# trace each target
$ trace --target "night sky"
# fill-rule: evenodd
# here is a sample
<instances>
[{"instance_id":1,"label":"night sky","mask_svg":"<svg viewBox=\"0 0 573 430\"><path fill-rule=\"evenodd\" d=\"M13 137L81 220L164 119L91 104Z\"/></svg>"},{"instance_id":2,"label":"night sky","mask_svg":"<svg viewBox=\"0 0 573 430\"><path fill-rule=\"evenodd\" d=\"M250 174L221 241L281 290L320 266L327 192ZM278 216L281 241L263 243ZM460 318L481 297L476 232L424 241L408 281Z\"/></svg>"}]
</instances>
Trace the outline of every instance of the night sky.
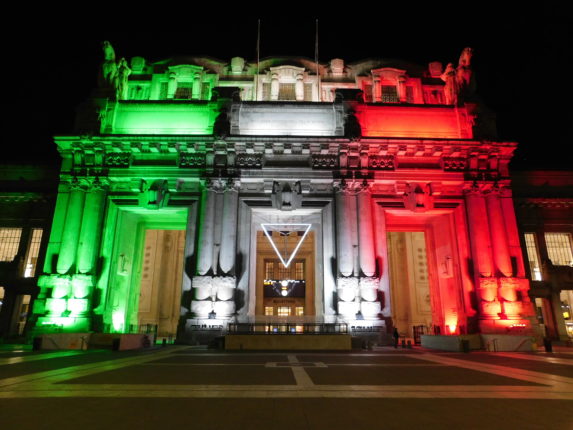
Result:
<instances>
[{"instance_id":1,"label":"night sky","mask_svg":"<svg viewBox=\"0 0 573 430\"><path fill-rule=\"evenodd\" d=\"M412 10L405 4L397 10L383 14L361 7L362 16L340 10L341 19L319 18L319 60L324 63L337 56L349 62L371 57L397 58L425 65L430 61L457 62L462 49L467 46L474 48L473 67L477 82L477 93L497 114L500 139L520 142L520 146L512 164L513 169L542 168L570 168L571 159L562 149L572 144L571 96L565 96L572 86L570 30L571 24L566 11L552 8L505 12L490 10L460 11L455 18L442 5L426 10ZM15 145L17 149L3 160L57 165L58 156L50 136L72 133L75 107L88 96L95 85L98 68L102 58L101 41L110 40L118 57L144 56L147 61L157 61L175 55L204 55L224 60L238 55L255 62L256 50L257 18L216 19L182 25L185 17L172 16L181 23L160 29L142 24L134 28L119 27L122 31L104 29L100 26L76 22L42 28L40 37L27 39L16 46L18 62L15 72L21 85L12 85L17 106L12 123L23 130L27 145ZM286 55L314 57L315 19L311 17L269 18L261 16L261 56Z\"/></svg>"}]
</instances>

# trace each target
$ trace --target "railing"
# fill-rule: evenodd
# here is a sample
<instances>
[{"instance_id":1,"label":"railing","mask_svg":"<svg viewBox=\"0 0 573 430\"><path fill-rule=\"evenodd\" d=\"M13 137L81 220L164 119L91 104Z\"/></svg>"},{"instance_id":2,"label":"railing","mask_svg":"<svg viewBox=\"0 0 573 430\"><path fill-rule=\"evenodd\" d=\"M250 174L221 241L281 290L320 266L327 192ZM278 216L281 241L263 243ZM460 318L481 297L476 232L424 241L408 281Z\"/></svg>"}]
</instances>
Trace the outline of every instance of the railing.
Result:
<instances>
[{"instance_id":1,"label":"railing","mask_svg":"<svg viewBox=\"0 0 573 430\"><path fill-rule=\"evenodd\" d=\"M344 323L296 323L274 322L272 323L229 323L227 330L229 334L259 334L278 335L295 334L300 335L311 334L315 335L330 334L348 334L348 326Z\"/></svg>"}]
</instances>

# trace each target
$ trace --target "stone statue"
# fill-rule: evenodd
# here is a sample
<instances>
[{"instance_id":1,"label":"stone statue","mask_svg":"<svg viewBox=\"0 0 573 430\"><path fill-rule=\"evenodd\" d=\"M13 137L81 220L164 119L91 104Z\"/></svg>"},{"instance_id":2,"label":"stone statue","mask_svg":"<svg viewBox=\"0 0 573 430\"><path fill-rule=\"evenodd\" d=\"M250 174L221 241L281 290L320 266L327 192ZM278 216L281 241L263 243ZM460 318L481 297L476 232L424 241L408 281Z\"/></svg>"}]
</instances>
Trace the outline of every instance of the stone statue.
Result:
<instances>
[{"instance_id":1,"label":"stone statue","mask_svg":"<svg viewBox=\"0 0 573 430\"><path fill-rule=\"evenodd\" d=\"M100 74L99 79L99 83L100 87L105 88L113 88L116 77L117 71L117 66L116 61L115 52L112 46L109 41L104 41L102 45L104 56L104 60L101 66Z\"/></svg>"},{"instance_id":2,"label":"stone statue","mask_svg":"<svg viewBox=\"0 0 573 430\"><path fill-rule=\"evenodd\" d=\"M473 53L473 49L468 47L467 47L462 50L456 71L456 79L460 94L461 93L467 93L471 86L472 71L471 68L471 60Z\"/></svg>"},{"instance_id":3,"label":"stone statue","mask_svg":"<svg viewBox=\"0 0 573 430\"><path fill-rule=\"evenodd\" d=\"M459 88L458 83L456 77L456 71L452 63L449 63L446 67L446 69L440 77L445 83L444 93L445 99L446 104L451 105L457 105L458 101Z\"/></svg>"},{"instance_id":4,"label":"stone statue","mask_svg":"<svg viewBox=\"0 0 573 430\"><path fill-rule=\"evenodd\" d=\"M131 71L125 58L121 58L117 66L117 69L115 83L116 96L118 100L123 100L127 99L128 95L128 78L131 73Z\"/></svg>"}]
</instances>

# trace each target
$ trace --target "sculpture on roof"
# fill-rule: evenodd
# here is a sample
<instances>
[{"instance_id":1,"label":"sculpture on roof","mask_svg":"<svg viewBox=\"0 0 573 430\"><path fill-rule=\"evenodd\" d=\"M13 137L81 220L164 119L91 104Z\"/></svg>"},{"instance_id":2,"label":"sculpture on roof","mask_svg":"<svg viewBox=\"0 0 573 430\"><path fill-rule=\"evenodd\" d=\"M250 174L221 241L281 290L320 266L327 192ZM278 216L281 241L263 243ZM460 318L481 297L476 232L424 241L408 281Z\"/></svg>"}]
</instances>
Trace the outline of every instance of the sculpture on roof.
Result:
<instances>
[{"instance_id":1,"label":"sculpture on roof","mask_svg":"<svg viewBox=\"0 0 573 430\"><path fill-rule=\"evenodd\" d=\"M460 93L464 94L472 90L472 77L471 60L473 53L473 49L466 46L463 50L460 56L458 64L456 71L456 78Z\"/></svg>"},{"instance_id":2,"label":"sculpture on roof","mask_svg":"<svg viewBox=\"0 0 573 430\"><path fill-rule=\"evenodd\" d=\"M440 77L445 83L444 91L445 99L446 104L451 105L457 105L458 101L459 88L458 83L456 77L456 71L452 63L449 63L443 73Z\"/></svg>"},{"instance_id":3,"label":"sculpture on roof","mask_svg":"<svg viewBox=\"0 0 573 430\"><path fill-rule=\"evenodd\" d=\"M116 78L117 68L115 53L114 49L109 41L105 41L102 43L102 47L104 55L104 59L101 66L99 77L99 86L102 88L109 88L113 87L115 78Z\"/></svg>"},{"instance_id":4,"label":"sculpture on roof","mask_svg":"<svg viewBox=\"0 0 573 430\"><path fill-rule=\"evenodd\" d=\"M125 58L121 58L117 66L117 70L115 82L116 98L119 100L123 100L127 99L128 85L128 79L131 71Z\"/></svg>"}]
</instances>

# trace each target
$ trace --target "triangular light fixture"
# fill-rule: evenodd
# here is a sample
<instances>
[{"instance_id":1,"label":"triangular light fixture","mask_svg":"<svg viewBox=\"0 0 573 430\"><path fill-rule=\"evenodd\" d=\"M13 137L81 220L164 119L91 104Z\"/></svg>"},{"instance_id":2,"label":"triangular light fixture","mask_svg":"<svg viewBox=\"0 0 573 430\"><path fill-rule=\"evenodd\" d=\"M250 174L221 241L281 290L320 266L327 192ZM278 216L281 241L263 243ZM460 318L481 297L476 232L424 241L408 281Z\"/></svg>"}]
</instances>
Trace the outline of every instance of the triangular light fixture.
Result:
<instances>
[{"instance_id":1,"label":"triangular light fixture","mask_svg":"<svg viewBox=\"0 0 573 430\"><path fill-rule=\"evenodd\" d=\"M311 228L311 224L290 224L280 223L278 224L262 223L261 226L267 238L271 244L282 264L286 267L288 267L294 258L297 252L307 235ZM285 227L289 229L293 227L303 227L299 230L294 229L290 231L299 231L304 229L304 233L301 237L293 251L289 256L287 262L282 256L272 238L272 234L268 233L279 229L276 227Z\"/></svg>"}]
</instances>

